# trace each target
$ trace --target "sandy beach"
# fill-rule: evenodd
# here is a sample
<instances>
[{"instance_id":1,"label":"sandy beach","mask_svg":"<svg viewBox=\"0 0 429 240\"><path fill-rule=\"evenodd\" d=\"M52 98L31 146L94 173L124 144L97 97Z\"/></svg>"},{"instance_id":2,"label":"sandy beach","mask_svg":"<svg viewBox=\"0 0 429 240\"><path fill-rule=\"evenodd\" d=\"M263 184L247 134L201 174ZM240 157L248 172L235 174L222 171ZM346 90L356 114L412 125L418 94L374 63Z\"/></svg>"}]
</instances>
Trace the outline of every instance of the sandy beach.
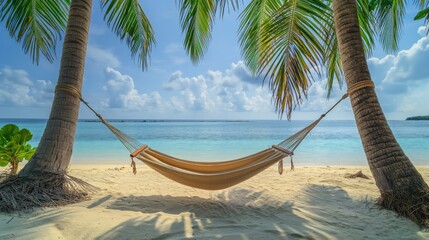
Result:
<instances>
[{"instance_id":1,"label":"sandy beach","mask_svg":"<svg viewBox=\"0 0 429 240\"><path fill-rule=\"evenodd\" d=\"M59 208L48 208L27 213L11 214L0 214L0 239L429 239L429 232L420 230L418 226L407 219L398 216L391 211L381 210L374 204L374 200L378 195L378 191L367 167L298 167L293 171L287 170L280 176L274 166L251 179L233 187L222 191L206 191L183 186L169 180L151 170L142 164L138 164L138 173L134 176L131 169L125 165L71 165L70 174L85 180L99 188L99 191L91 195L91 200ZM361 169L371 179L351 179L343 177L348 173L354 173ZM429 181L429 167L418 167L419 172Z\"/></svg>"}]
</instances>

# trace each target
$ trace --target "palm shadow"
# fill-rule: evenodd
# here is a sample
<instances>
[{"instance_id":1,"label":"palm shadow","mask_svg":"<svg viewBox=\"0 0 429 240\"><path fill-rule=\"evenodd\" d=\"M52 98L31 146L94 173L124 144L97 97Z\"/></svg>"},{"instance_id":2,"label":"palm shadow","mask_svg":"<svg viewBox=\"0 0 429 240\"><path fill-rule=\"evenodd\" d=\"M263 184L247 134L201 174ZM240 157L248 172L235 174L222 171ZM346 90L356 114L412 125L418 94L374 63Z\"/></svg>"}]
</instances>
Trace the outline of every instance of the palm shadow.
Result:
<instances>
[{"instance_id":1,"label":"palm shadow","mask_svg":"<svg viewBox=\"0 0 429 240\"><path fill-rule=\"evenodd\" d=\"M336 227L329 227L325 228L324 224L332 224L330 219L334 213L325 208L315 208L310 212L290 201L283 201L278 197L271 194L267 191L256 191L240 188L235 188L222 192L209 199L198 197L161 195L143 196L127 196L119 198L107 208L124 211L136 211L142 213L142 217L131 219L120 224L101 235L96 239L150 239L154 238L161 239L195 239L231 238L236 239L332 239L338 233ZM342 188L334 187L329 187L317 185L311 185L298 196L305 202L305 206L310 205L317 206L319 199L329 198L350 204L365 204L361 202L355 203Z\"/></svg>"}]
</instances>

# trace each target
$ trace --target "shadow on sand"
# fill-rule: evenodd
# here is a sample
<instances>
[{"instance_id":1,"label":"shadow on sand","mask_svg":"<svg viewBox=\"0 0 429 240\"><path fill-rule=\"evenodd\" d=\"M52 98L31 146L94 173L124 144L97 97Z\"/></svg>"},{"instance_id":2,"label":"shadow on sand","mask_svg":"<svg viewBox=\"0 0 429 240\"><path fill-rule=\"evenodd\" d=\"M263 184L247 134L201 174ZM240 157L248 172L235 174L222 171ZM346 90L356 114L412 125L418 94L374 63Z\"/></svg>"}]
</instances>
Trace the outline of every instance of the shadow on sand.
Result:
<instances>
[{"instance_id":1,"label":"shadow on sand","mask_svg":"<svg viewBox=\"0 0 429 240\"><path fill-rule=\"evenodd\" d=\"M3 229L0 233L0 239L40 239L44 239L48 236L75 236L80 239L92 238L99 239L259 239L265 240L274 239L429 239L429 234L419 230L418 226L406 219L397 217L393 212L381 210L374 206L372 201L352 199L341 187L319 185L309 185L292 196L280 195L273 191L257 191L245 188L234 188L206 197L151 195L153 196L126 196L117 198L111 195L105 195L86 206L79 205L64 209L46 209L25 214L3 215L0 220ZM101 234L96 228L105 221L117 218L123 219L106 231L103 225ZM83 216L82 221L75 222L82 213L82 207L90 211L95 208L95 212L100 214L87 219ZM71 232L78 228L80 232ZM94 236L93 227L97 233ZM70 223L75 225L69 228Z\"/></svg>"},{"instance_id":2,"label":"shadow on sand","mask_svg":"<svg viewBox=\"0 0 429 240\"><path fill-rule=\"evenodd\" d=\"M142 217L131 219L115 227L98 237L97 239L171 239L212 239L216 238L237 239L352 239L357 237L361 239L374 237L374 231L378 229L389 228L388 224L379 222L374 216L379 216L386 213L368 204L365 200L353 201L343 189L339 187L316 185L311 185L297 195L294 202L284 201L266 191L256 192L248 189L236 188L223 192L208 199L197 197L163 196L159 195L147 196L128 196L119 198L107 208L118 210L142 212ZM383 231L379 231L381 239L389 239L389 236L383 235ZM392 233L392 229L386 229Z\"/></svg>"}]
</instances>

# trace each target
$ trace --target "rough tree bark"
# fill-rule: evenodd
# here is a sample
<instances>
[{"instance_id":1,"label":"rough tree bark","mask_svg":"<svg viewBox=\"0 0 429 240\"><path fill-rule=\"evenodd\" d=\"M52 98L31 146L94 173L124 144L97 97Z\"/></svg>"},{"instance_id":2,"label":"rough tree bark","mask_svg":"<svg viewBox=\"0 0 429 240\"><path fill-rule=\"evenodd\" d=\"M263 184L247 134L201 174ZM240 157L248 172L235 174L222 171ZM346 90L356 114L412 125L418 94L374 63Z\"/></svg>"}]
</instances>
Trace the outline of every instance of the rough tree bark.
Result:
<instances>
[{"instance_id":1,"label":"rough tree bark","mask_svg":"<svg viewBox=\"0 0 429 240\"><path fill-rule=\"evenodd\" d=\"M66 172L71 159L80 103L79 97L71 92L63 91L56 91L48 122L36 152L28 163L19 174L3 181L0 185L0 211L11 211L40 206L50 206L76 202L86 198L86 192L92 189L90 185L78 179L67 175ZM71 4L64 42L57 85L64 86L64 84L74 87L80 93L82 86L84 69L92 5L92 0L73 0Z\"/></svg>"},{"instance_id":2,"label":"rough tree bark","mask_svg":"<svg viewBox=\"0 0 429 240\"><path fill-rule=\"evenodd\" d=\"M62 91L56 91L49 119L38 147L30 162L26 165L19 175L24 176L38 172L65 173L71 158L80 104L79 98L68 92ZM80 91L82 87L86 52L88 41L88 36L91 13L92 0L72 0L66 33L64 41L60 69L57 85L61 85L65 84L73 86Z\"/></svg>"},{"instance_id":3,"label":"rough tree bark","mask_svg":"<svg viewBox=\"0 0 429 240\"><path fill-rule=\"evenodd\" d=\"M353 92L349 95L357 126L369 166L381 195L378 202L382 207L393 210L411 219L422 226L429 226L429 187L405 154L396 140L387 122L373 88L366 87ZM349 87L358 82L371 79L363 48L357 15L356 0L333 0L334 20L343 69L347 86Z\"/></svg>"}]
</instances>

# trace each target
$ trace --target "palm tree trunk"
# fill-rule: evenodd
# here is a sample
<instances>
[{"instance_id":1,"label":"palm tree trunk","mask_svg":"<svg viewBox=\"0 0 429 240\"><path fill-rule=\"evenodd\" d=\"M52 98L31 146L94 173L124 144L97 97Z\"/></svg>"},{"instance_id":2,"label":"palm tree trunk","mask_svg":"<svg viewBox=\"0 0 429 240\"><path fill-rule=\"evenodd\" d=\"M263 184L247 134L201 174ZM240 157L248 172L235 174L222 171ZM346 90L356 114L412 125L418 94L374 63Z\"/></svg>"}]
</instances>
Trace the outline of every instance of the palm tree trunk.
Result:
<instances>
[{"instance_id":1,"label":"palm tree trunk","mask_svg":"<svg viewBox=\"0 0 429 240\"><path fill-rule=\"evenodd\" d=\"M36 152L29 162L17 176L4 181L0 185L0 210L11 211L37 206L49 206L79 201L86 198L86 192L91 185L65 174L69 165L72 153L80 103L79 97L71 92L57 91L55 94L50 116L46 127ZM77 91L81 91L82 85L92 5L92 0L72 0L69 15L64 42L57 86L64 86L64 84L74 87Z\"/></svg>"},{"instance_id":2,"label":"palm tree trunk","mask_svg":"<svg viewBox=\"0 0 429 240\"><path fill-rule=\"evenodd\" d=\"M19 174L21 176L29 175L40 172L65 173L71 158L78 116L80 101L78 97L68 92L58 91L55 95L48 122L36 152L29 162ZM57 85L67 84L73 86L80 91L82 87L84 69L91 13L92 0L72 0L66 33L64 41L60 69Z\"/></svg>"},{"instance_id":3,"label":"palm tree trunk","mask_svg":"<svg viewBox=\"0 0 429 240\"><path fill-rule=\"evenodd\" d=\"M387 122L373 88L360 88L349 95L356 122L370 169L381 195L378 202L382 206L395 211L410 218L421 225L429 226L429 188L421 176L398 144ZM334 21L346 83L348 87L361 81L371 80L361 38L355 0L333 0Z\"/></svg>"}]
</instances>

